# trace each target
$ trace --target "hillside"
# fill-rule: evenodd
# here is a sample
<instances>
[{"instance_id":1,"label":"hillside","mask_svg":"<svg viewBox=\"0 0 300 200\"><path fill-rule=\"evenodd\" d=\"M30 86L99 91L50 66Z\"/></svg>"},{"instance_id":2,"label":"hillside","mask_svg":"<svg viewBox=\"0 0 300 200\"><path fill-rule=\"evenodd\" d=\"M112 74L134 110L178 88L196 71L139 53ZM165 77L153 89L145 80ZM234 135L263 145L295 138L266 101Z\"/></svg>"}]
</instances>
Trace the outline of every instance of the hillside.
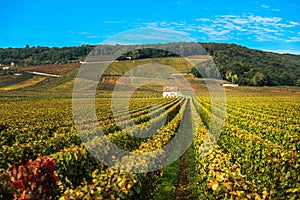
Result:
<instances>
[{"instance_id":1,"label":"hillside","mask_svg":"<svg viewBox=\"0 0 300 200\"><path fill-rule=\"evenodd\" d=\"M300 86L300 55L279 54L250 49L240 46L232 44L200 43L206 50L216 63L223 79L240 85L265 86ZM60 74L70 73L63 67L59 68L62 64L79 63L80 60L84 60L86 57L96 46L86 45L85 46L75 47L52 48L46 47L16 48L5 48L0 49L0 63L3 66L10 65L13 61L16 67L15 70L23 71L30 68L35 69L31 66L41 65L48 69L44 71L54 71L49 69L56 65L55 70ZM198 55L205 55L206 52L201 49L197 48L191 43L171 43L167 44L161 44L153 45L153 48L131 51L117 59L121 61L126 59L126 57L130 57L138 63L147 63L147 58L155 58L168 57L164 64L176 65L175 69L180 72L190 72L199 77L205 77L205 73L199 74L197 71L179 61L178 55L173 54L172 52L181 52L181 55L190 55L194 53ZM107 73L111 75L120 74L134 66L128 62L118 62ZM113 53L118 49L120 45L115 46L109 45L101 45L93 53L95 54L100 53L109 54ZM13 74L3 70L1 66L0 73L1 76ZM169 51L159 51L160 47ZM121 46L125 48L130 46Z\"/></svg>"},{"instance_id":2,"label":"hillside","mask_svg":"<svg viewBox=\"0 0 300 200\"><path fill-rule=\"evenodd\" d=\"M249 49L245 47L240 46L231 44L215 44L203 43L202 45L214 58L215 63L218 67L223 78L224 79L235 82L241 85L265 85L269 86L276 85L291 85L300 86L300 55L284 54L279 54L257 50ZM234 75L237 75L238 79L234 80Z\"/></svg>"}]
</instances>

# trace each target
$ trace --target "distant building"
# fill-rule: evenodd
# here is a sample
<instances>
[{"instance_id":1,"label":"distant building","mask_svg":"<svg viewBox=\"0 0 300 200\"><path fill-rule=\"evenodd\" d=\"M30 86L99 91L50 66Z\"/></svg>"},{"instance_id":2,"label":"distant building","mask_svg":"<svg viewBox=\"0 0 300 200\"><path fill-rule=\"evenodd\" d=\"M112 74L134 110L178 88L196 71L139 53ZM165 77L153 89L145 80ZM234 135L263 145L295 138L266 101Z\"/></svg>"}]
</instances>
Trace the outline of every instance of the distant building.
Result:
<instances>
[{"instance_id":1,"label":"distant building","mask_svg":"<svg viewBox=\"0 0 300 200\"><path fill-rule=\"evenodd\" d=\"M179 93L179 89L178 87L170 86L164 86L163 89L163 97L178 97Z\"/></svg>"},{"instance_id":2,"label":"distant building","mask_svg":"<svg viewBox=\"0 0 300 200\"><path fill-rule=\"evenodd\" d=\"M238 87L240 85L236 84L224 84L221 86L226 87Z\"/></svg>"},{"instance_id":3,"label":"distant building","mask_svg":"<svg viewBox=\"0 0 300 200\"><path fill-rule=\"evenodd\" d=\"M6 66L1 69L5 70L9 70L11 68L8 66Z\"/></svg>"},{"instance_id":4,"label":"distant building","mask_svg":"<svg viewBox=\"0 0 300 200\"><path fill-rule=\"evenodd\" d=\"M15 66L15 63L13 62L11 62L11 66Z\"/></svg>"}]
</instances>

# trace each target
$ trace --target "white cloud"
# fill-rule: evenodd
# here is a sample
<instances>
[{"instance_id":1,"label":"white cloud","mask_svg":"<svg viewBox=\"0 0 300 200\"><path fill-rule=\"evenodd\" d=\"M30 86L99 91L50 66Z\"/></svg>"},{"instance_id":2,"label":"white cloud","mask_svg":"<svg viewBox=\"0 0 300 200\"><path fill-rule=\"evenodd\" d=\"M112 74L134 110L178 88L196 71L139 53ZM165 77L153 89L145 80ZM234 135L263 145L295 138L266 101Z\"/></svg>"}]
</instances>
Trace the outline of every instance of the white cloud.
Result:
<instances>
[{"instance_id":1,"label":"white cloud","mask_svg":"<svg viewBox=\"0 0 300 200\"><path fill-rule=\"evenodd\" d=\"M137 44L156 43L168 42L183 41L192 41L192 37L189 37L189 33L180 31L176 31L172 29L160 28L154 28L150 27L152 28L147 28L135 29L131 30L120 35L116 38L109 39L109 44L113 43L114 44Z\"/></svg>"},{"instance_id":2,"label":"white cloud","mask_svg":"<svg viewBox=\"0 0 300 200\"><path fill-rule=\"evenodd\" d=\"M275 33L273 34L275 35L280 36L284 36L282 35L284 34L277 32Z\"/></svg>"},{"instance_id":3,"label":"white cloud","mask_svg":"<svg viewBox=\"0 0 300 200\"><path fill-rule=\"evenodd\" d=\"M267 5L261 5L262 9L263 8L269 9L270 7Z\"/></svg>"},{"instance_id":4,"label":"white cloud","mask_svg":"<svg viewBox=\"0 0 300 200\"><path fill-rule=\"evenodd\" d=\"M141 24L148 27L159 28L167 28L190 33L191 37L196 35L197 38L205 38L211 40L227 40L241 38L248 38L253 41L274 41L297 42L300 38L293 38L288 36L299 36L300 34L299 29L295 29L300 26L300 22L296 21L287 21L280 17L276 16L263 16L245 13L241 15L219 15L213 16L209 18L197 18L194 22L190 23L182 21L183 22L168 22L168 21L140 23ZM264 6L267 10L267 5ZM268 9L272 9L269 6Z\"/></svg>"},{"instance_id":5,"label":"white cloud","mask_svg":"<svg viewBox=\"0 0 300 200\"><path fill-rule=\"evenodd\" d=\"M92 39L96 39L100 38L100 36L92 35L86 37Z\"/></svg>"},{"instance_id":6,"label":"white cloud","mask_svg":"<svg viewBox=\"0 0 300 200\"><path fill-rule=\"evenodd\" d=\"M185 31L194 31L196 29L194 28L188 27L183 29Z\"/></svg>"},{"instance_id":7,"label":"white cloud","mask_svg":"<svg viewBox=\"0 0 300 200\"><path fill-rule=\"evenodd\" d=\"M167 21L163 21L159 23L159 26L162 27L166 27L170 25Z\"/></svg>"},{"instance_id":8,"label":"white cloud","mask_svg":"<svg viewBox=\"0 0 300 200\"><path fill-rule=\"evenodd\" d=\"M158 22L148 22L146 23L142 23L142 25L145 25L147 27L158 27L159 26Z\"/></svg>"},{"instance_id":9,"label":"white cloud","mask_svg":"<svg viewBox=\"0 0 300 200\"><path fill-rule=\"evenodd\" d=\"M235 30L233 29L237 30L241 30L243 28L239 26L237 26L231 23L228 23L223 27L230 30Z\"/></svg>"},{"instance_id":10,"label":"white cloud","mask_svg":"<svg viewBox=\"0 0 300 200\"><path fill-rule=\"evenodd\" d=\"M236 18L231 21L235 23L235 24L244 25L249 23L250 22L246 19L238 18Z\"/></svg>"},{"instance_id":11,"label":"white cloud","mask_svg":"<svg viewBox=\"0 0 300 200\"><path fill-rule=\"evenodd\" d=\"M270 8L270 6L266 5L261 5L261 7L267 10L275 11L278 12L282 10L275 8Z\"/></svg>"},{"instance_id":12,"label":"white cloud","mask_svg":"<svg viewBox=\"0 0 300 200\"><path fill-rule=\"evenodd\" d=\"M204 27L199 27L200 29L200 31L205 32L209 32L214 31L214 28L206 26L202 26Z\"/></svg>"},{"instance_id":13,"label":"white cloud","mask_svg":"<svg viewBox=\"0 0 300 200\"><path fill-rule=\"evenodd\" d=\"M256 40L260 41L264 41L279 40L280 38L273 33L279 33L279 30L274 29L273 25L281 21L282 19L278 17L266 17L250 15L246 16L246 15L241 16L229 15L223 15L219 16L216 16L216 18L211 20L212 23L207 24L200 28L200 32L204 33L211 37L216 36L225 36L226 34L226 39L236 38L236 35L241 35L241 33L246 34L253 34L251 37Z\"/></svg>"},{"instance_id":14,"label":"white cloud","mask_svg":"<svg viewBox=\"0 0 300 200\"><path fill-rule=\"evenodd\" d=\"M199 18L197 19L196 20L196 21L209 22L211 20L207 18Z\"/></svg>"},{"instance_id":15,"label":"white cloud","mask_svg":"<svg viewBox=\"0 0 300 200\"><path fill-rule=\"evenodd\" d=\"M239 31L243 32L248 32L249 30L244 28Z\"/></svg>"},{"instance_id":16,"label":"white cloud","mask_svg":"<svg viewBox=\"0 0 300 200\"><path fill-rule=\"evenodd\" d=\"M278 30L269 29L265 28L264 31L270 33L278 33Z\"/></svg>"},{"instance_id":17,"label":"white cloud","mask_svg":"<svg viewBox=\"0 0 300 200\"><path fill-rule=\"evenodd\" d=\"M260 23L264 25L270 25L275 24L281 21L282 19L283 18L275 17L264 17L251 15L248 17L250 22L255 22Z\"/></svg>"},{"instance_id":18,"label":"white cloud","mask_svg":"<svg viewBox=\"0 0 300 200\"><path fill-rule=\"evenodd\" d=\"M198 32L203 33L210 39L213 40L226 40L230 39L230 30L228 29L215 29L215 27L203 26L199 26L198 28Z\"/></svg>"},{"instance_id":19,"label":"white cloud","mask_svg":"<svg viewBox=\"0 0 300 200\"><path fill-rule=\"evenodd\" d=\"M298 22L291 21L290 24L296 26L300 25L299 24Z\"/></svg>"},{"instance_id":20,"label":"white cloud","mask_svg":"<svg viewBox=\"0 0 300 200\"><path fill-rule=\"evenodd\" d=\"M78 34L83 35L90 35L92 33L88 32L78 32Z\"/></svg>"},{"instance_id":21,"label":"white cloud","mask_svg":"<svg viewBox=\"0 0 300 200\"><path fill-rule=\"evenodd\" d=\"M181 26L185 26L187 24L184 22L179 23L177 22L171 22L170 25Z\"/></svg>"},{"instance_id":22,"label":"white cloud","mask_svg":"<svg viewBox=\"0 0 300 200\"><path fill-rule=\"evenodd\" d=\"M282 10L278 9L270 9L273 11L280 12Z\"/></svg>"},{"instance_id":23,"label":"white cloud","mask_svg":"<svg viewBox=\"0 0 300 200\"><path fill-rule=\"evenodd\" d=\"M214 32L211 34L220 35L224 35L230 33L230 30L223 30L219 32Z\"/></svg>"},{"instance_id":24,"label":"white cloud","mask_svg":"<svg viewBox=\"0 0 300 200\"><path fill-rule=\"evenodd\" d=\"M288 28L292 28L296 26L296 25L288 23L280 23L273 25L277 27Z\"/></svg>"},{"instance_id":25,"label":"white cloud","mask_svg":"<svg viewBox=\"0 0 300 200\"><path fill-rule=\"evenodd\" d=\"M271 17L267 17L255 15L247 15L245 14L240 16L230 15L222 15L216 16L209 21L208 20L205 24L202 20L203 24L199 31L200 32L207 34L209 37L226 35L226 39L234 38L238 35L251 35L249 36L252 40L261 41L284 41L295 42L299 40L296 38L292 38L286 39L286 35L291 34L291 28L299 26L299 23L295 21L283 21L283 19L275 16Z\"/></svg>"},{"instance_id":26,"label":"white cloud","mask_svg":"<svg viewBox=\"0 0 300 200\"><path fill-rule=\"evenodd\" d=\"M300 41L300 37L290 37L290 38L285 41L287 42L299 42Z\"/></svg>"},{"instance_id":27,"label":"white cloud","mask_svg":"<svg viewBox=\"0 0 300 200\"><path fill-rule=\"evenodd\" d=\"M166 28L158 28L157 31L163 33L175 34L176 36L176 34L185 35L189 35L189 33L181 31L177 31L172 29Z\"/></svg>"}]
</instances>

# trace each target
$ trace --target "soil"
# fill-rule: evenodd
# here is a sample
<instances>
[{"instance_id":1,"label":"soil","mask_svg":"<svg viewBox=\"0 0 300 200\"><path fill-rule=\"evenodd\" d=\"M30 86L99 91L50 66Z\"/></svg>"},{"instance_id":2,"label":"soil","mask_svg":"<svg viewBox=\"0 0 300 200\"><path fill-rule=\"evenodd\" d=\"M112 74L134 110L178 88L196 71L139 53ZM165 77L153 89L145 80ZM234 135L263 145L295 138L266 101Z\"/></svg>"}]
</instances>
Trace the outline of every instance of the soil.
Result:
<instances>
[{"instance_id":1,"label":"soil","mask_svg":"<svg viewBox=\"0 0 300 200\"><path fill-rule=\"evenodd\" d=\"M188 184L189 183L188 178L188 163L186 162L187 152L185 152L180 158L180 173L178 177L178 181L176 185L176 189L174 195L174 199L183 200L187 200L189 199L189 195Z\"/></svg>"}]
</instances>

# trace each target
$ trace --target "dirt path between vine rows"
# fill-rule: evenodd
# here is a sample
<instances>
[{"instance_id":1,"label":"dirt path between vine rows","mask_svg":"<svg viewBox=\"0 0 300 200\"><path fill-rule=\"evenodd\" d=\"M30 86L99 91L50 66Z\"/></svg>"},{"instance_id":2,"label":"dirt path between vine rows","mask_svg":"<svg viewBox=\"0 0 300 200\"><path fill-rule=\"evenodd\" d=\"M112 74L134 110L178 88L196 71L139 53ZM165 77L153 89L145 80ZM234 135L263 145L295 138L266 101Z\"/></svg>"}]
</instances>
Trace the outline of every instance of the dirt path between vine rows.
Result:
<instances>
[{"instance_id":1,"label":"dirt path between vine rows","mask_svg":"<svg viewBox=\"0 0 300 200\"><path fill-rule=\"evenodd\" d=\"M188 191L189 180L188 175L189 177L189 170L188 153L186 150L184 153L184 151L188 145L190 137L192 137L192 132L191 132L193 128L191 112L190 100L188 100L186 108L183 115L181 123L182 123L184 127L183 130L185 130L182 136L181 135L182 147L182 151L183 155L180 158L180 165L179 170L178 180L176 184L176 189L174 195L174 199L182 200L189 199L190 193L189 189Z\"/></svg>"},{"instance_id":2,"label":"dirt path between vine rows","mask_svg":"<svg viewBox=\"0 0 300 200\"><path fill-rule=\"evenodd\" d=\"M188 178L189 168L187 160L188 154L186 150L180 158L180 169L178 177L178 181L176 185L176 191L175 189L174 199L178 199L182 200L189 199L189 194L188 185L189 183ZM193 127L192 124L190 100L188 100L186 109L185 109L181 123L183 123L184 127L185 130L189 130L182 134L183 135L181 139L183 145L182 146L184 149L188 144L188 139L192 136L186 133L191 132Z\"/></svg>"},{"instance_id":3,"label":"dirt path between vine rows","mask_svg":"<svg viewBox=\"0 0 300 200\"><path fill-rule=\"evenodd\" d=\"M188 163L186 162L187 152L185 152L180 158L180 170L178 178L178 181L176 185L176 191L175 189L174 199L183 200L187 200L189 199L189 195L188 184L189 183L188 178Z\"/></svg>"}]
</instances>

